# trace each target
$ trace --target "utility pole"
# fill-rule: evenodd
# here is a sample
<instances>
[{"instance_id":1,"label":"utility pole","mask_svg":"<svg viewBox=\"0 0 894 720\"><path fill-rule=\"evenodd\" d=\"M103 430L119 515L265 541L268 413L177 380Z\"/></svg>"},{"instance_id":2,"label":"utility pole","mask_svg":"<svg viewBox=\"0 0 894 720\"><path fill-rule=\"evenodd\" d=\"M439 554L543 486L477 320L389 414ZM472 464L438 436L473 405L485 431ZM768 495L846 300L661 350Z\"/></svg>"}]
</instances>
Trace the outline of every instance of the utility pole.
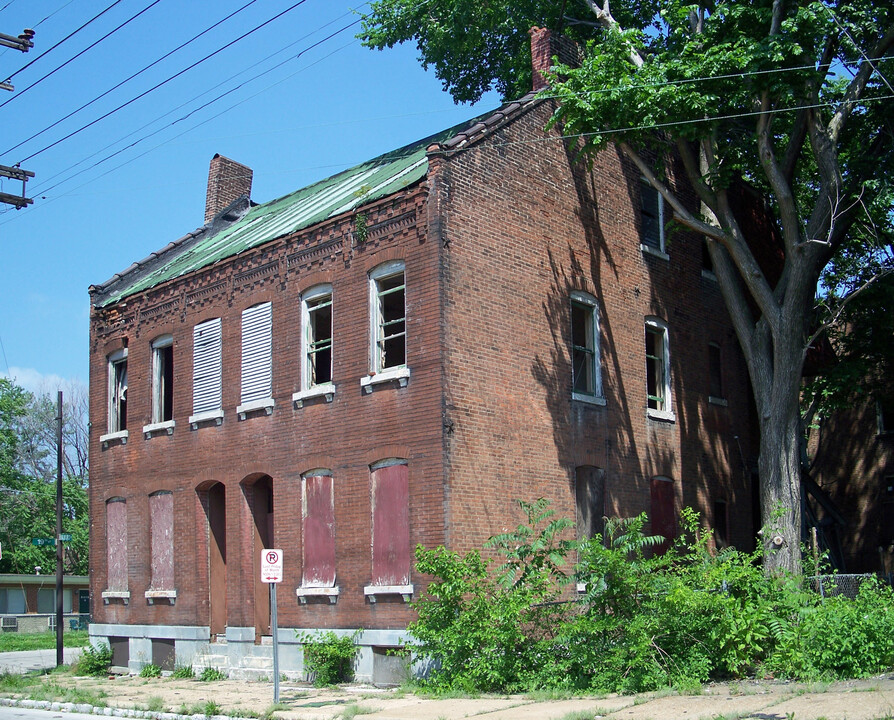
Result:
<instances>
[{"instance_id":1,"label":"utility pole","mask_svg":"<svg viewBox=\"0 0 894 720\"><path fill-rule=\"evenodd\" d=\"M35 173L16 167L11 167L0 165L0 177L4 177L22 181L22 193L21 197L7 193L0 192L0 203L13 205L17 210L34 202L32 199L25 197L25 185L28 179L34 177ZM0 47L6 47L18 50L24 53L28 52L34 45L33 40L35 33L33 29L27 28L17 37L0 33ZM14 87L8 80L0 83L0 89L13 91Z\"/></svg>"},{"instance_id":2,"label":"utility pole","mask_svg":"<svg viewBox=\"0 0 894 720\"><path fill-rule=\"evenodd\" d=\"M63 618L63 550L62 534L63 524L63 485L62 480L63 458L63 393L59 389L57 401L57 466L56 489L56 586L56 661L57 668L64 663L63 636L64 629Z\"/></svg>"}]
</instances>

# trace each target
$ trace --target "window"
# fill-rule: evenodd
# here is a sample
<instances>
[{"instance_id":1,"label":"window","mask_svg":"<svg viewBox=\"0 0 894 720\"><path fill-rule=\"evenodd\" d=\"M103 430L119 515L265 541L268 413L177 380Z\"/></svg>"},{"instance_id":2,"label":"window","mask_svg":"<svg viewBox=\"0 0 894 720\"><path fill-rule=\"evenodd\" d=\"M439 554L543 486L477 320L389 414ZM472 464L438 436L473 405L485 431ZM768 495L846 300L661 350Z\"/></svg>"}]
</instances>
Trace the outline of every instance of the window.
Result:
<instances>
[{"instance_id":1,"label":"window","mask_svg":"<svg viewBox=\"0 0 894 720\"><path fill-rule=\"evenodd\" d=\"M671 407L671 398L669 378L670 372L668 341L668 332L666 324L658 318L648 318L645 325L646 376L647 386L647 407L649 416L673 421L674 417Z\"/></svg>"},{"instance_id":2,"label":"window","mask_svg":"<svg viewBox=\"0 0 894 720\"><path fill-rule=\"evenodd\" d=\"M121 497L110 498L106 503L107 578L107 591L103 593L103 598L116 597L129 597L128 589L127 534L127 523L126 500Z\"/></svg>"},{"instance_id":3,"label":"window","mask_svg":"<svg viewBox=\"0 0 894 720\"><path fill-rule=\"evenodd\" d=\"M302 310L304 330L303 339L303 355L304 359L303 378L303 389L307 390L320 385L332 383L332 290L330 285L322 285L307 291L302 300Z\"/></svg>"},{"instance_id":4,"label":"window","mask_svg":"<svg viewBox=\"0 0 894 720\"><path fill-rule=\"evenodd\" d=\"M365 593L373 602L377 594L402 594L406 600L412 592L410 581L411 551L410 545L408 504L409 499L408 467L405 460L393 458L371 465L372 539L372 583L365 589Z\"/></svg>"},{"instance_id":5,"label":"window","mask_svg":"<svg viewBox=\"0 0 894 720\"><path fill-rule=\"evenodd\" d=\"M380 372L392 368L397 368L406 365L405 275L403 262L394 262L379 267L370 276L373 331L372 335L373 371Z\"/></svg>"},{"instance_id":6,"label":"window","mask_svg":"<svg viewBox=\"0 0 894 720\"><path fill-rule=\"evenodd\" d=\"M21 588L2 588L0 591L0 614L18 615L26 613L25 590Z\"/></svg>"},{"instance_id":7,"label":"window","mask_svg":"<svg viewBox=\"0 0 894 720\"><path fill-rule=\"evenodd\" d=\"M575 291L571 293L572 388L574 399L594 401L602 398L601 375L599 352L599 332L596 299L586 293Z\"/></svg>"},{"instance_id":8,"label":"window","mask_svg":"<svg viewBox=\"0 0 894 720\"><path fill-rule=\"evenodd\" d=\"M108 434L123 433L127 428L127 348L123 348L109 356L108 369L109 390L108 427Z\"/></svg>"},{"instance_id":9,"label":"window","mask_svg":"<svg viewBox=\"0 0 894 720\"><path fill-rule=\"evenodd\" d=\"M876 403L879 434L894 433L894 394L877 398Z\"/></svg>"},{"instance_id":10,"label":"window","mask_svg":"<svg viewBox=\"0 0 894 720\"><path fill-rule=\"evenodd\" d=\"M664 198L644 178L640 185L640 200L641 246L643 250L650 251L663 256L665 252L664 211Z\"/></svg>"},{"instance_id":11,"label":"window","mask_svg":"<svg viewBox=\"0 0 894 720\"><path fill-rule=\"evenodd\" d=\"M331 471L323 469L317 469L306 473L302 477L302 543L303 555L301 587L298 591L299 599L304 603L309 595L327 595L334 602L338 592L336 586L334 492L334 485Z\"/></svg>"},{"instance_id":12,"label":"window","mask_svg":"<svg viewBox=\"0 0 894 720\"><path fill-rule=\"evenodd\" d=\"M151 346L152 352L152 423L156 424L169 422L173 420L173 340L171 335L163 335L152 342Z\"/></svg>"},{"instance_id":13,"label":"window","mask_svg":"<svg viewBox=\"0 0 894 720\"><path fill-rule=\"evenodd\" d=\"M242 354L241 377L241 404L237 410L242 418L246 412L260 408L272 409L272 303L266 302L245 309L242 314Z\"/></svg>"},{"instance_id":14,"label":"window","mask_svg":"<svg viewBox=\"0 0 894 720\"><path fill-rule=\"evenodd\" d=\"M215 318L196 325L193 330L194 352L194 362L193 415L189 418L194 427L199 422L210 419L219 419L223 417L222 406L221 355L221 318Z\"/></svg>"},{"instance_id":15,"label":"window","mask_svg":"<svg viewBox=\"0 0 894 720\"><path fill-rule=\"evenodd\" d=\"M577 539L582 542L604 532L604 470L590 466L582 466L575 469L575 490Z\"/></svg>"},{"instance_id":16,"label":"window","mask_svg":"<svg viewBox=\"0 0 894 720\"><path fill-rule=\"evenodd\" d=\"M159 597L174 598L174 529L173 496L172 491L159 491L149 495L150 536L151 554L151 573L150 590L146 592L146 597L151 601Z\"/></svg>"},{"instance_id":17,"label":"window","mask_svg":"<svg viewBox=\"0 0 894 720\"><path fill-rule=\"evenodd\" d=\"M665 538L664 542L655 548L655 554L659 555L665 553L676 536L675 501L673 481L666 477L655 477L651 479L650 488L651 511L650 516L652 534L659 535Z\"/></svg>"},{"instance_id":18,"label":"window","mask_svg":"<svg viewBox=\"0 0 894 720\"><path fill-rule=\"evenodd\" d=\"M723 500L715 500L713 504L714 531L713 535L715 544L718 548L726 548L729 544L728 516L727 503Z\"/></svg>"},{"instance_id":19,"label":"window","mask_svg":"<svg viewBox=\"0 0 894 720\"><path fill-rule=\"evenodd\" d=\"M709 371L708 375L709 395L709 402L713 404L724 405L728 404L724 398L724 394L722 378L722 360L721 349L719 345L715 343L709 343L708 348L708 357Z\"/></svg>"}]
</instances>

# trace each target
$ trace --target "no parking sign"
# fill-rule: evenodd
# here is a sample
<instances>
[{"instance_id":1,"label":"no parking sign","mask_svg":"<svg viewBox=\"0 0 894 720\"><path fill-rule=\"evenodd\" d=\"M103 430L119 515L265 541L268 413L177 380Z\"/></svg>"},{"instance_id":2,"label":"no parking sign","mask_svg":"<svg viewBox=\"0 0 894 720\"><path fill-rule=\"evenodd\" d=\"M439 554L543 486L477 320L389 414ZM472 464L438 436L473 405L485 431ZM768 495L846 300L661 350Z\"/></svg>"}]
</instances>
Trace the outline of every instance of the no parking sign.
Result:
<instances>
[{"instance_id":1,"label":"no parking sign","mask_svg":"<svg viewBox=\"0 0 894 720\"><path fill-rule=\"evenodd\" d=\"M263 549L261 555L261 581L267 583L278 583L282 581L283 569L283 558L281 549Z\"/></svg>"}]
</instances>

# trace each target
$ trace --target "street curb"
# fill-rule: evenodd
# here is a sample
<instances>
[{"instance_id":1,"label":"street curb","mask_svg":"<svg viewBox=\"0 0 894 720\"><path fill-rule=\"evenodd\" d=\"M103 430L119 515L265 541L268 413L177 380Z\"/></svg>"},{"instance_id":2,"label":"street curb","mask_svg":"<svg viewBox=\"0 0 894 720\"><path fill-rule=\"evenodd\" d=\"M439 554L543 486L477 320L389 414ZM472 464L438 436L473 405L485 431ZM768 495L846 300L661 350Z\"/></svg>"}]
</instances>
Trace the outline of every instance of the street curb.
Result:
<instances>
[{"instance_id":1,"label":"street curb","mask_svg":"<svg viewBox=\"0 0 894 720\"><path fill-rule=\"evenodd\" d=\"M0 707L18 707L56 712L73 712L113 717L140 718L148 720L195 720L195 718L205 718L209 720L245 720L224 715L209 716L204 714L194 715L183 715L176 713L149 711L121 708L101 707L84 704L50 701L22 700L6 698L0 698Z\"/></svg>"}]
</instances>

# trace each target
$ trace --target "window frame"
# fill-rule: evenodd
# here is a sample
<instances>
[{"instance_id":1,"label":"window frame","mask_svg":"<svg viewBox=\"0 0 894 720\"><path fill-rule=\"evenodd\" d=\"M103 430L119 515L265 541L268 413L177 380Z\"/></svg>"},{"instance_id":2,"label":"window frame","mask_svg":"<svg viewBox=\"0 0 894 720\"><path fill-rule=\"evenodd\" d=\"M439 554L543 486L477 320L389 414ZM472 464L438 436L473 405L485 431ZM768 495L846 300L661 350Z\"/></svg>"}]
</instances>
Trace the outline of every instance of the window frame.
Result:
<instances>
[{"instance_id":1,"label":"window frame","mask_svg":"<svg viewBox=\"0 0 894 720\"><path fill-rule=\"evenodd\" d=\"M301 297L301 321L302 325L301 342L302 377L301 386L302 392L326 387L334 388L333 378L334 366L334 303L332 284L324 283L308 289ZM314 314L327 307L329 308L329 336L320 340L315 337L317 328ZM329 357L328 379L321 382L316 381L317 355L328 351Z\"/></svg>"},{"instance_id":2,"label":"window frame","mask_svg":"<svg viewBox=\"0 0 894 720\"><path fill-rule=\"evenodd\" d=\"M663 195L649 183L647 179L642 176L640 186L639 218L640 222L640 245L641 251L651 254L666 260L670 259L666 251L665 214L665 205ZM646 218L657 224L657 243L650 242L646 235ZM654 196L656 200L655 215L653 216L651 209L646 207L647 198L650 202Z\"/></svg>"},{"instance_id":3,"label":"window frame","mask_svg":"<svg viewBox=\"0 0 894 720\"><path fill-rule=\"evenodd\" d=\"M213 419L219 426L224 416L222 405L222 318L215 317L196 324L193 328L193 414L188 418L192 428L196 429L199 423ZM211 331L200 346L197 342L205 331ZM206 400L205 393L210 399Z\"/></svg>"},{"instance_id":4,"label":"window frame","mask_svg":"<svg viewBox=\"0 0 894 720\"><path fill-rule=\"evenodd\" d=\"M723 378L723 350L719 343L713 342L708 342L708 403L725 407L729 404L725 398L725 394ZM715 394L715 390L720 391Z\"/></svg>"},{"instance_id":5,"label":"window frame","mask_svg":"<svg viewBox=\"0 0 894 720\"><path fill-rule=\"evenodd\" d=\"M127 427L128 348L124 347L108 355L107 364L107 433L101 436L100 440L105 443L111 440L120 439L125 442L129 434Z\"/></svg>"},{"instance_id":6,"label":"window frame","mask_svg":"<svg viewBox=\"0 0 894 720\"><path fill-rule=\"evenodd\" d=\"M606 405L602 383L600 341L600 329L598 313L598 304L594 296L582 291L575 290L570 293L570 335L571 355L572 399L578 401L601 405ZM593 387L592 392L584 391L577 388L577 379L575 371L576 363L575 358L578 350L588 354ZM575 325L574 316L576 308L586 312L584 322L588 345L580 346L575 344L574 329Z\"/></svg>"},{"instance_id":7,"label":"window frame","mask_svg":"<svg viewBox=\"0 0 894 720\"><path fill-rule=\"evenodd\" d=\"M644 338L645 342L646 378L646 402L647 414L649 418L671 421L675 421L675 415L673 411L673 398L671 388L669 336L669 331L667 323L658 317L647 317L644 325L645 331ZM661 353L657 355L649 355L649 335L661 339ZM661 396L650 394L650 376L653 372L656 376L655 387L664 391ZM657 407L649 406L654 401Z\"/></svg>"},{"instance_id":8,"label":"window frame","mask_svg":"<svg viewBox=\"0 0 894 720\"><path fill-rule=\"evenodd\" d=\"M337 602L340 591L337 581L336 535L334 497L335 486L332 471L327 468L317 468L301 474L301 509L302 513L301 532L302 543L301 584L295 591L300 603L307 604L307 597L327 597L332 604ZM323 576L331 571L331 576Z\"/></svg>"},{"instance_id":9,"label":"window frame","mask_svg":"<svg viewBox=\"0 0 894 720\"><path fill-rule=\"evenodd\" d=\"M143 427L143 432L148 436L154 431L167 430L170 435L175 425L173 414L173 337L170 333L156 337L150 344L151 354L151 381L150 385L151 401L151 423Z\"/></svg>"},{"instance_id":10,"label":"window frame","mask_svg":"<svg viewBox=\"0 0 894 720\"><path fill-rule=\"evenodd\" d=\"M373 384L397 380L401 387L405 386L410 376L408 363L407 326L407 300L406 296L407 284L406 268L404 260L394 260L381 264L369 272L369 375L361 380L361 385L367 393L371 392ZM401 318L392 320L385 320L381 298L401 290L403 297L403 314ZM386 366L383 362L383 355L388 355L384 348L385 343L398 337L402 337L403 356L402 362ZM398 287L382 290L380 284L399 275L403 281ZM384 336L385 325L392 325L403 323L403 330L392 335Z\"/></svg>"}]
</instances>

